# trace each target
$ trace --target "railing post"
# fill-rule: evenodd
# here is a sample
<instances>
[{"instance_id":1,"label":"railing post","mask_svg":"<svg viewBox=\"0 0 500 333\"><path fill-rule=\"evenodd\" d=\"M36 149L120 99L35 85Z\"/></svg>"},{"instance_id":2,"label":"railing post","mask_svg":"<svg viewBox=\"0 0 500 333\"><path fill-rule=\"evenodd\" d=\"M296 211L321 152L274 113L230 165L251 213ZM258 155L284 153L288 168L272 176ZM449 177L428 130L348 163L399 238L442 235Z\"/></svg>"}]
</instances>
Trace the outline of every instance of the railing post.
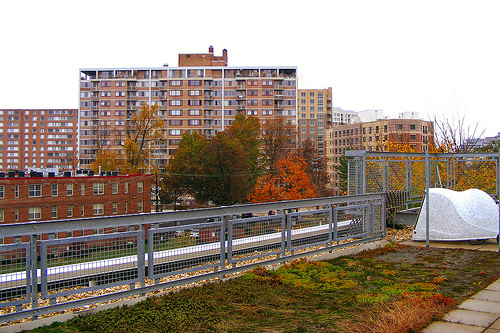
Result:
<instances>
[{"instance_id":1,"label":"railing post","mask_svg":"<svg viewBox=\"0 0 500 333\"><path fill-rule=\"evenodd\" d=\"M227 228L228 216L224 215L222 217L220 231L220 265L222 271L226 268L225 261L226 263L226 236Z\"/></svg>"},{"instance_id":2,"label":"railing post","mask_svg":"<svg viewBox=\"0 0 500 333\"><path fill-rule=\"evenodd\" d=\"M37 251L37 235L30 235L30 243L31 247L30 252L31 256L30 261L31 265L30 266L31 270L30 275L31 273L31 294L32 300L31 309L38 309L38 297L37 274ZM39 316L34 315L32 318L33 320L37 320Z\"/></svg>"},{"instance_id":3,"label":"railing post","mask_svg":"<svg viewBox=\"0 0 500 333\"><path fill-rule=\"evenodd\" d=\"M140 287L143 288L146 286L145 279L145 252L146 230L146 226L143 224L141 224L139 229L140 233L138 238L137 241L137 247L138 264L137 262L138 268L138 278L140 282ZM147 264L152 265L154 269L154 260L153 260Z\"/></svg>"},{"instance_id":4,"label":"railing post","mask_svg":"<svg viewBox=\"0 0 500 333\"><path fill-rule=\"evenodd\" d=\"M328 213L328 220L329 224L328 229L328 246L331 248L333 245L333 205L331 204L327 205L327 206L329 210Z\"/></svg>"},{"instance_id":5,"label":"railing post","mask_svg":"<svg viewBox=\"0 0 500 333\"><path fill-rule=\"evenodd\" d=\"M286 254L286 250L287 246L286 242L287 228L287 222L286 224L287 218L285 210L282 210L281 225L281 257L284 258L285 258Z\"/></svg>"},{"instance_id":6,"label":"railing post","mask_svg":"<svg viewBox=\"0 0 500 333\"><path fill-rule=\"evenodd\" d=\"M430 165L429 152L430 151L426 150L425 153L426 185L426 194L425 192L426 198L425 202L426 204L426 247L429 247L429 239L430 209L430 193L429 193L431 181L431 174Z\"/></svg>"},{"instance_id":7,"label":"railing post","mask_svg":"<svg viewBox=\"0 0 500 333\"><path fill-rule=\"evenodd\" d=\"M361 193L358 194L366 194L366 155L366 151L363 151L362 158L361 177Z\"/></svg>"},{"instance_id":8,"label":"railing post","mask_svg":"<svg viewBox=\"0 0 500 333\"><path fill-rule=\"evenodd\" d=\"M286 245L287 243L286 250L287 250L293 254L292 250L291 252L292 246L292 222L290 217L288 213L287 215L286 209L283 209L283 213L285 217L286 223Z\"/></svg>"},{"instance_id":9,"label":"railing post","mask_svg":"<svg viewBox=\"0 0 500 333\"><path fill-rule=\"evenodd\" d=\"M230 263L232 268L236 267L236 263L232 263L233 259L232 256L232 252L233 232L233 223L228 218L227 223L227 246L226 250L227 254L227 261L229 265Z\"/></svg>"}]
</instances>

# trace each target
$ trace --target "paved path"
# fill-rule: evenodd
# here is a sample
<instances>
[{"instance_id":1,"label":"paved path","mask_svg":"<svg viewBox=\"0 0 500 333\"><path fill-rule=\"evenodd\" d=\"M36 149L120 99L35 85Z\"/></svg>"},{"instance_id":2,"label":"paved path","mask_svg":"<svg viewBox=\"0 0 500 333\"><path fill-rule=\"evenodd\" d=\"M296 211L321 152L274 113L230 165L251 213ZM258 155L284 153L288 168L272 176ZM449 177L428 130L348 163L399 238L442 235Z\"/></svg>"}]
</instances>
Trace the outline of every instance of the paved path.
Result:
<instances>
[{"instance_id":1,"label":"paved path","mask_svg":"<svg viewBox=\"0 0 500 333\"><path fill-rule=\"evenodd\" d=\"M485 289L472 296L459 305L457 309L450 312L443 319L443 321L435 322L422 331L425 333L445 333L486 332L491 333L495 332L500 333L500 279L490 285ZM431 242L429 247L472 249L482 251L499 251L499 245L493 241L487 241L486 243L473 245L468 242ZM402 243L417 246L425 246L425 242L416 242L408 241Z\"/></svg>"}]
</instances>

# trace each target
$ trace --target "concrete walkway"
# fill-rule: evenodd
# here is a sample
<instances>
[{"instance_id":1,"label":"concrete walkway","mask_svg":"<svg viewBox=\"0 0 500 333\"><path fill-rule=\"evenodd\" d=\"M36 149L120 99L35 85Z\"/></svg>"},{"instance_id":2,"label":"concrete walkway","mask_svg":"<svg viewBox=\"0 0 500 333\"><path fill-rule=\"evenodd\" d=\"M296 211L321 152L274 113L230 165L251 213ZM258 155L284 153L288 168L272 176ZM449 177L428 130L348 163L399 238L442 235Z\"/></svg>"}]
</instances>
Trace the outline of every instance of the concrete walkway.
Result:
<instances>
[{"instance_id":1,"label":"concrete walkway","mask_svg":"<svg viewBox=\"0 0 500 333\"><path fill-rule=\"evenodd\" d=\"M432 323L422 332L429 333L444 333L448 332L452 333L479 332L495 332L500 333L500 279L490 285L485 289L472 296L459 305L457 309L452 311L445 316L442 321ZM430 242L430 247L449 248L460 248L477 250L482 251L499 251L499 246L495 241L491 240L481 244L471 244L468 242ZM417 246L425 246L425 242L419 242L407 241L402 244Z\"/></svg>"}]
</instances>

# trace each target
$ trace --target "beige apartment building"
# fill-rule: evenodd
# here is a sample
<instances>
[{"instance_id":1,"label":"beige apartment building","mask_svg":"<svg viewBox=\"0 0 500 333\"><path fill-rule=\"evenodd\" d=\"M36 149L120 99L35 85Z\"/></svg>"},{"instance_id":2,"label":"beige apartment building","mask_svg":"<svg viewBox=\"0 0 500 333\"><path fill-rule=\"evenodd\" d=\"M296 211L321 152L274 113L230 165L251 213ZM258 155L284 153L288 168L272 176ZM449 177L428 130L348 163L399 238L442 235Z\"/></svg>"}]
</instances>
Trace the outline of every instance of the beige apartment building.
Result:
<instances>
[{"instance_id":1,"label":"beige apartment building","mask_svg":"<svg viewBox=\"0 0 500 333\"><path fill-rule=\"evenodd\" d=\"M79 138L80 168L86 169L94 159L99 148L119 148L123 142L126 124L143 103L159 105L158 115L164 122L163 142L158 145L152 145L156 165L161 169L175 152L184 131L196 131L210 137L231 124L237 114L243 113L249 116L256 116L263 120L283 116L296 126L297 122L297 67L229 67L226 49L221 56L215 56L211 46L208 53L196 54L180 54L178 67L127 68L94 68L80 69Z\"/></svg>"},{"instance_id":2,"label":"beige apartment building","mask_svg":"<svg viewBox=\"0 0 500 333\"><path fill-rule=\"evenodd\" d=\"M298 140L301 145L308 139L314 143L320 157L325 155L325 134L327 129L332 123L332 88L331 87L324 89L298 89Z\"/></svg>"},{"instance_id":3,"label":"beige apartment building","mask_svg":"<svg viewBox=\"0 0 500 333\"><path fill-rule=\"evenodd\" d=\"M77 160L77 139L78 110L74 109L0 109L0 171L5 172L12 170L47 169L55 168L59 169L70 170L74 167Z\"/></svg>"},{"instance_id":4,"label":"beige apartment building","mask_svg":"<svg viewBox=\"0 0 500 333\"><path fill-rule=\"evenodd\" d=\"M342 125L333 125L327 132L327 150L328 170L332 177L333 190L335 195L342 194L339 185L339 176L337 171L334 166L339 164L340 157L344 154L346 149L356 150L377 151L385 151L387 143L402 143L407 144L417 152L422 152L428 149L429 145L432 141L433 133L433 122L419 119L386 119Z\"/></svg>"}]
</instances>

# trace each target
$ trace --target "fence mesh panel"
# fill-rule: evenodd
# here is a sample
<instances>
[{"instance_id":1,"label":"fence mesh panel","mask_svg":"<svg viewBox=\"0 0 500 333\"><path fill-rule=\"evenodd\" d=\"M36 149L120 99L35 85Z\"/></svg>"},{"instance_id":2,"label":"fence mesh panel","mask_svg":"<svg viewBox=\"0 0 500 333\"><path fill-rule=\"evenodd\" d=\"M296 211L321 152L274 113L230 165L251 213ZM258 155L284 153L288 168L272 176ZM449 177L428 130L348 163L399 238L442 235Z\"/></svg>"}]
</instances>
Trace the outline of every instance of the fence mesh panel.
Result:
<instances>
[{"instance_id":1,"label":"fence mesh panel","mask_svg":"<svg viewBox=\"0 0 500 333\"><path fill-rule=\"evenodd\" d=\"M0 307L29 303L30 299L27 277L29 278L29 243L19 243L21 244L0 245Z\"/></svg>"},{"instance_id":2,"label":"fence mesh panel","mask_svg":"<svg viewBox=\"0 0 500 333\"><path fill-rule=\"evenodd\" d=\"M334 215L336 219L337 223L337 239L347 239L353 237L361 237L366 234L368 230L369 214L369 206L365 204L360 205L351 204L343 206L334 208Z\"/></svg>"},{"instance_id":3,"label":"fence mesh panel","mask_svg":"<svg viewBox=\"0 0 500 333\"><path fill-rule=\"evenodd\" d=\"M289 240L292 250L315 245L327 244L330 239L329 235L330 227L330 210L312 210L314 211L307 212L293 213L288 216L289 230L291 230L291 236Z\"/></svg>"},{"instance_id":4,"label":"fence mesh panel","mask_svg":"<svg viewBox=\"0 0 500 333\"><path fill-rule=\"evenodd\" d=\"M148 275L150 279L156 279L162 277L178 274L188 271L197 271L219 266L220 262L221 240L220 236L221 232L221 222L212 222L214 223L195 224L187 226L170 227L157 229L152 229L148 231ZM149 265L152 261L155 265Z\"/></svg>"},{"instance_id":5,"label":"fence mesh panel","mask_svg":"<svg viewBox=\"0 0 500 333\"><path fill-rule=\"evenodd\" d=\"M280 253L282 244L282 231L283 215L272 215L274 216L240 219L230 221L229 228L231 231L231 236L232 240L230 250L230 254L228 258L229 263L240 262L246 260Z\"/></svg>"},{"instance_id":6,"label":"fence mesh panel","mask_svg":"<svg viewBox=\"0 0 500 333\"><path fill-rule=\"evenodd\" d=\"M498 154L478 153L456 154L452 153L442 154L429 154L429 170L426 169L426 154L398 153L384 153L367 152L363 157L356 156L348 161L348 188L349 194L377 193L384 191L405 190L409 192L408 203L420 202L425 193L426 185L426 176L428 170L430 176L430 186L437 188L446 188L457 191L462 191L473 188L480 189L497 198L499 194L498 182L499 162Z\"/></svg>"},{"instance_id":7,"label":"fence mesh panel","mask_svg":"<svg viewBox=\"0 0 500 333\"><path fill-rule=\"evenodd\" d=\"M47 298L49 293L53 296L60 296L108 286L138 282L138 257L137 248L138 232L127 232L107 235L98 235L45 241L41 241L42 296Z\"/></svg>"}]
</instances>

